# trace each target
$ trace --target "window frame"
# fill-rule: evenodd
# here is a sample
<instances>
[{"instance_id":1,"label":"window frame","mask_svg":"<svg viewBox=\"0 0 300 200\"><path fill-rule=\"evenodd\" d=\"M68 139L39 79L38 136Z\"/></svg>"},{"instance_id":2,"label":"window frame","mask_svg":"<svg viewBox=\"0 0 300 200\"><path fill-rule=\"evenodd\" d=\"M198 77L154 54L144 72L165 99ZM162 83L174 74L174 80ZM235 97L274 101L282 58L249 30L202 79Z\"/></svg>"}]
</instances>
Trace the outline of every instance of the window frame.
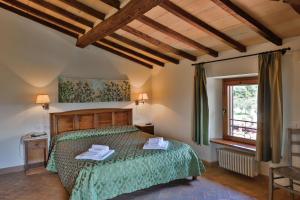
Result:
<instances>
[{"instance_id":1,"label":"window frame","mask_svg":"<svg viewBox=\"0 0 300 200\"><path fill-rule=\"evenodd\" d=\"M230 135L228 131L229 119L229 113L231 112L227 112L228 108L228 86L241 85L247 85L258 84L258 76L253 76L251 77L245 77L233 78L223 79L222 91L223 99L223 108L222 110L223 114L222 119L223 117L223 139L233 141L247 144L254 145L256 144L256 140L251 140L249 139L232 136Z\"/></svg>"}]
</instances>

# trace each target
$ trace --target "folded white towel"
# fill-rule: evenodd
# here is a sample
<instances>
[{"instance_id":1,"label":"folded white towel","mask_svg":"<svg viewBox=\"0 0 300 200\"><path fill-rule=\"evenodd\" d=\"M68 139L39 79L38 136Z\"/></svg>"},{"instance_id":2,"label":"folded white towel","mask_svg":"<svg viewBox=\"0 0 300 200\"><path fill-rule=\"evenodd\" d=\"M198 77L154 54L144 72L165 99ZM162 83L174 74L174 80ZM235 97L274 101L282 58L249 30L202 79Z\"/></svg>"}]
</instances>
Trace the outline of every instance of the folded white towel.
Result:
<instances>
[{"instance_id":1,"label":"folded white towel","mask_svg":"<svg viewBox=\"0 0 300 200\"><path fill-rule=\"evenodd\" d=\"M94 153L98 155L104 155L110 150L104 149L97 149L89 148L88 152Z\"/></svg>"},{"instance_id":2,"label":"folded white towel","mask_svg":"<svg viewBox=\"0 0 300 200\"><path fill-rule=\"evenodd\" d=\"M94 160L99 161L104 160L115 152L115 150L109 150L104 154L100 155L99 153L91 152L88 151L76 156L75 159L84 160Z\"/></svg>"},{"instance_id":3,"label":"folded white towel","mask_svg":"<svg viewBox=\"0 0 300 200\"><path fill-rule=\"evenodd\" d=\"M109 146L105 145L97 145L93 144L91 148L95 150L109 150Z\"/></svg>"},{"instance_id":4,"label":"folded white towel","mask_svg":"<svg viewBox=\"0 0 300 200\"><path fill-rule=\"evenodd\" d=\"M148 139L148 143L152 145L163 145L164 139L163 141L163 137L156 137L154 138L150 138Z\"/></svg>"},{"instance_id":5,"label":"folded white towel","mask_svg":"<svg viewBox=\"0 0 300 200\"><path fill-rule=\"evenodd\" d=\"M144 144L143 149L154 149L167 150L169 143L168 141L163 141L162 144L158 145L152 145L148 142Z\"/></svg>"}]
</instances>

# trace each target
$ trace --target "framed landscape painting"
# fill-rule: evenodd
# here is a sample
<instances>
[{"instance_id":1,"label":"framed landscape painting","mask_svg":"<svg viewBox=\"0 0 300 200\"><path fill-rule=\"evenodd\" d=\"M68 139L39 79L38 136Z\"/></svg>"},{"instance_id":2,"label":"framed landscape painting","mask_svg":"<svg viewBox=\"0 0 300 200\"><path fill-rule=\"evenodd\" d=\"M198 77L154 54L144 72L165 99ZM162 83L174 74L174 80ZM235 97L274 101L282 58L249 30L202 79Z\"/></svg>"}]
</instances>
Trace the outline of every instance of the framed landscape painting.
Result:
<instances>
[{"instance_id":1,"label":"framed landscape painting","mask_svg":"<svg viewBox=\"0 0 300 200\"><path fill-rule=\"evenodd\" d=\"M59 77L58 82L58 99L60 103L75 103L98 102L105 102L130 101L130 84L128 80L111 80L91 79L75 78L63 77Z\"/></svg>"}]
</instances>

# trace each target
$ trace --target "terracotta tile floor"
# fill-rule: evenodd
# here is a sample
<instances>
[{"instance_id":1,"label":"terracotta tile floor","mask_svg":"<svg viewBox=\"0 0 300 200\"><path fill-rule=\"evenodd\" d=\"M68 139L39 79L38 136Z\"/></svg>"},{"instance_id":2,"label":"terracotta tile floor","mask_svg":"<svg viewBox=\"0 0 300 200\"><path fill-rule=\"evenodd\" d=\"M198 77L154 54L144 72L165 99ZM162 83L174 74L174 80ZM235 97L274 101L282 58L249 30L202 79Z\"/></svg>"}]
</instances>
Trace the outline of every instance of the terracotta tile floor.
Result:
<instances>
[{"instance_id":1,"label":"terracotta tile floor","mask_svg":"<svg viewBox=\"0 0 300 200\"><path fill-rule=\"evenodd\" d=\"M210 167L205 174L196 181L184 180L175 181L168 184L156 186L148 189L139 191L129 194L122 195L114 199L117 200L125 200L129 199L142 200L153 200L157 199L162 200L178 200L182 199L187 200L246 200L250 199L267 200L268 194L268 181L266 177L260 176L253 179L240 175L215 167ZM68 194L64 189L59 180L58 175L45 172L28 176L23 173L18 173L3 175L0 176L0 200L39 200L43 199L50 200L65 200L69 198ZM275 200L282 200L289 199L289 194L281 190L275 191Z\"/></svg>"}]
</instances>

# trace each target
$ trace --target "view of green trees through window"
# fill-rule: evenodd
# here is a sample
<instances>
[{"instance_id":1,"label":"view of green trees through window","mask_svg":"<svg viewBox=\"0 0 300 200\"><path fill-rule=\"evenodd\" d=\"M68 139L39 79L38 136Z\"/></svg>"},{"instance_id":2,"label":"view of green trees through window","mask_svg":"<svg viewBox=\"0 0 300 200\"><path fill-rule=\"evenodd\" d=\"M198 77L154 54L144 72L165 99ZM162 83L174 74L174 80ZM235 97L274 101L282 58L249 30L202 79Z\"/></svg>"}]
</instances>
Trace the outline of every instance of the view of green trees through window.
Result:
<instances>
[{"instance_id":1,"label":"view of green trees through window","mask_svg":"<svg viewBox=\"0 0 300 200\"><path fill-rule=\"evenodd\" d=\"M239 137L252 140L256 140L257 128L257 104L258 84L251 84L249 85L234 85L229 87L230 95L230 122L229 120L230 125L229 128L231 129L230 132L232 136Z\"/></svg>"}]
</instances>

